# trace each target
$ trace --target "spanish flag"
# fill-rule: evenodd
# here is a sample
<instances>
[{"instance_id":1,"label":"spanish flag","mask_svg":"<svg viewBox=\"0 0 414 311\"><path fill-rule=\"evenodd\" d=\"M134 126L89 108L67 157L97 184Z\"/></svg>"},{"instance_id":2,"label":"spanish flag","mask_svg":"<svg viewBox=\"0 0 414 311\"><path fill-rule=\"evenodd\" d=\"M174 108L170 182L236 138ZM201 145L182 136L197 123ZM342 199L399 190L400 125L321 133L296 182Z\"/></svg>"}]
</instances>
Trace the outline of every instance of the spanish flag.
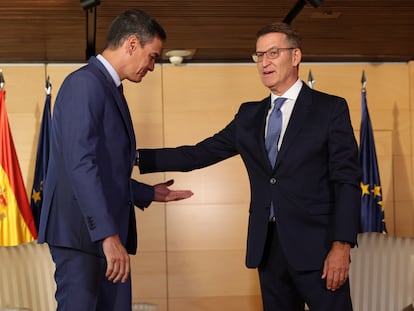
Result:
<instances>
[{"instance_id":1,"label":"spanish flag","mask_svg":"<svg viewBox=\"0 0 414 311\"><path fill-rule=\"evenodd\" d=\"M37 233L32 213L23 181L19 164L9 126L5 103L5 90L0 88L0 246L10 246L32 241L37 239Z\"/></svg>"}]
</instances>

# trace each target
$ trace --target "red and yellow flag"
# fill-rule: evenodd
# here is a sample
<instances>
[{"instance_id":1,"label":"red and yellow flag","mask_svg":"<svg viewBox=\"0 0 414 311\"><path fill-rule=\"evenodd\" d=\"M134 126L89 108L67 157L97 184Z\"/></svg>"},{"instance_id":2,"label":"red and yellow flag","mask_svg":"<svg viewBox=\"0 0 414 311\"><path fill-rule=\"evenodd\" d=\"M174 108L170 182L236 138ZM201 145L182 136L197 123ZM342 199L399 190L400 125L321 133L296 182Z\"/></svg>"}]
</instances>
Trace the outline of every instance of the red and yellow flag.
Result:
<instances>
[{"instance_id":1,"label":"red and yellow flag","mask_svg":"<svg viewBox=\"0 0 414 311\"><path fill-rule=\"evenodd\" d=\"M19 164L12 137L9 126L5 103L5 90L0 90L0 246L10 246L32 241L38 238L32 213L23 181Z\"/></svg>"}]
</instances>

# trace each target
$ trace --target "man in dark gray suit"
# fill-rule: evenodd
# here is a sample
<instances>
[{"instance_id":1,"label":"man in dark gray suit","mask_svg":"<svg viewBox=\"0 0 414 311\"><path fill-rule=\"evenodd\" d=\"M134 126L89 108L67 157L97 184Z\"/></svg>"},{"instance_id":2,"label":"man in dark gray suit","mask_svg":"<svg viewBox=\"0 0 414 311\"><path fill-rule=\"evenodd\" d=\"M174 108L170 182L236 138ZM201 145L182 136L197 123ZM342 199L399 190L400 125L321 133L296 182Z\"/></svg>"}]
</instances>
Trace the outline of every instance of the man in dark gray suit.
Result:
<instances>
[{"instance_id":1,"label":"man in dark gray suit","mask_svg":"<svg viewBox=\"0 0 414 311\"><path fill-rule=\"evenodd\" d=\"M208 166L233 156L240 155L248 172L251 188L251 198L247 245L246 265L251 268L258 268L264 311L302 311L306 302L312 311L352 311L348 275L350 263L350 248L356 244L359 223L360 203L360 182L361 172L357 157L357 147L345 99L313 90L299 79L298 71L302 55L300 38L297 32L288 25L281 23L264 26L257 34L256 51L253 55L262 82L271 92L270 96L260 101L242 104L234 118L223 130L195 145L173 148L139 149L139 165L141 173L164 171L188 171Z\"/></svg>"},{"instance_id":2,"label":"man in dark gray suit","mask_svg":"<svg viewBox=\"0 0 414 311\"><path fill-rule=\"evenodd\" d=\"M54 109L52 122L50 159L44 187L44 202L41 214L38 242L48 242L56 268L55 278L57 286L56 298L58 303L58 310L71 310L82 311L103 310L126 311L131 310L131 287L129 254L135 254L137 247L137 237L134 204L143 210L153 201L168 201L186 198L193 194L189 191L172 191L168 188L173 182L162 183L151 187L131 179L132 170L135 163L136 142L130 113L122 91L121 81L125 79L137 83L141 81L148 71L153 71L155 62L161 52L166 35L161 26L143 11L129 10L117 17L110 26L105 48L101 55L91 58L88 64L68 76L60 88Z\"/></svg>"}]
</instances>

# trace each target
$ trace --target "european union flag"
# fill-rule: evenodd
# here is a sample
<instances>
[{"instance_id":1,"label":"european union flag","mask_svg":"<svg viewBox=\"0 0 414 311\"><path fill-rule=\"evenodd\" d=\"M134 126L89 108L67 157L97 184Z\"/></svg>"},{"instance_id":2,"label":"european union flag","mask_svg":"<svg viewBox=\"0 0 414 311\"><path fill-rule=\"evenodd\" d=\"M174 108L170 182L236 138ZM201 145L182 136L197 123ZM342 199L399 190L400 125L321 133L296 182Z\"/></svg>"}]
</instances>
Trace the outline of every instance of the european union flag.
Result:
<instances>
[{"instance_id":1,"label":"european union flag","mask_svg":"<svg viewBox=\"0 0 414 311\"><path fill-rule=\"evenodd\" d=\"M362 91L362 115L360 133L359 160L362 167L363 173L361 184L362 193L361 204L361 219L360 232L376 232L387 233L384 216L382 193L374 139L370 117L368 111L365 86Z\"/></svg>"},{"instance_id":2,"label":"european union flag","mask_svg":"<svg viewBox=\"0 0 414 311\"><path fill-rule=\"evenodd\" d=\"M46 175L49 157L49 136L51 120L51 113L50 109L51 103L51 96L49 92L46 96L41 125L39 136L35 170L34 179L32 190L31 199L31 207L36 226L37 230L38 229L40 218L40 214L43 201L43 182Z\"/></svg>"}]
</instances>

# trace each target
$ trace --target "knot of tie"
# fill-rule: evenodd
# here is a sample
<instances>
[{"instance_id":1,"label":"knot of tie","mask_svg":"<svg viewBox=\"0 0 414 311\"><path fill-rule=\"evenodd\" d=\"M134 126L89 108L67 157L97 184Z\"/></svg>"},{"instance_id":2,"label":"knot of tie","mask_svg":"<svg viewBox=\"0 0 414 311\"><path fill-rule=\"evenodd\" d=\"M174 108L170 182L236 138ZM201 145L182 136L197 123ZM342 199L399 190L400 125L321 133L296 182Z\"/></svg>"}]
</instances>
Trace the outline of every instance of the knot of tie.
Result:
<instances>
[{"instance_id":1,"label":"knot of tie","mask_svg":"<svg viewBox=\"0 0 414 311\"><path fill-rule=\"evenodd\" d=\"M275 99L274 108L274 110L279 111L280 111L280 109L283 104L286 100L286 98L282 97L278 97L280 98Z\"/></svg>"},{"instance_id":2,"label":"knot of tie","mask_svg":"<svg viewBox=\"0 0 414 311\"><path fill-rule=\"evenodd\" d=\"M280 110L281 107L286 100L286 98L280 97L275 100L273 109L270 115L268 120L267 133L265 141L265 144L268 155L269 160L273 168L276 161L278 150L278 141L280 136L282 125L282 114Z\"/></svg>"}]
</instances>

